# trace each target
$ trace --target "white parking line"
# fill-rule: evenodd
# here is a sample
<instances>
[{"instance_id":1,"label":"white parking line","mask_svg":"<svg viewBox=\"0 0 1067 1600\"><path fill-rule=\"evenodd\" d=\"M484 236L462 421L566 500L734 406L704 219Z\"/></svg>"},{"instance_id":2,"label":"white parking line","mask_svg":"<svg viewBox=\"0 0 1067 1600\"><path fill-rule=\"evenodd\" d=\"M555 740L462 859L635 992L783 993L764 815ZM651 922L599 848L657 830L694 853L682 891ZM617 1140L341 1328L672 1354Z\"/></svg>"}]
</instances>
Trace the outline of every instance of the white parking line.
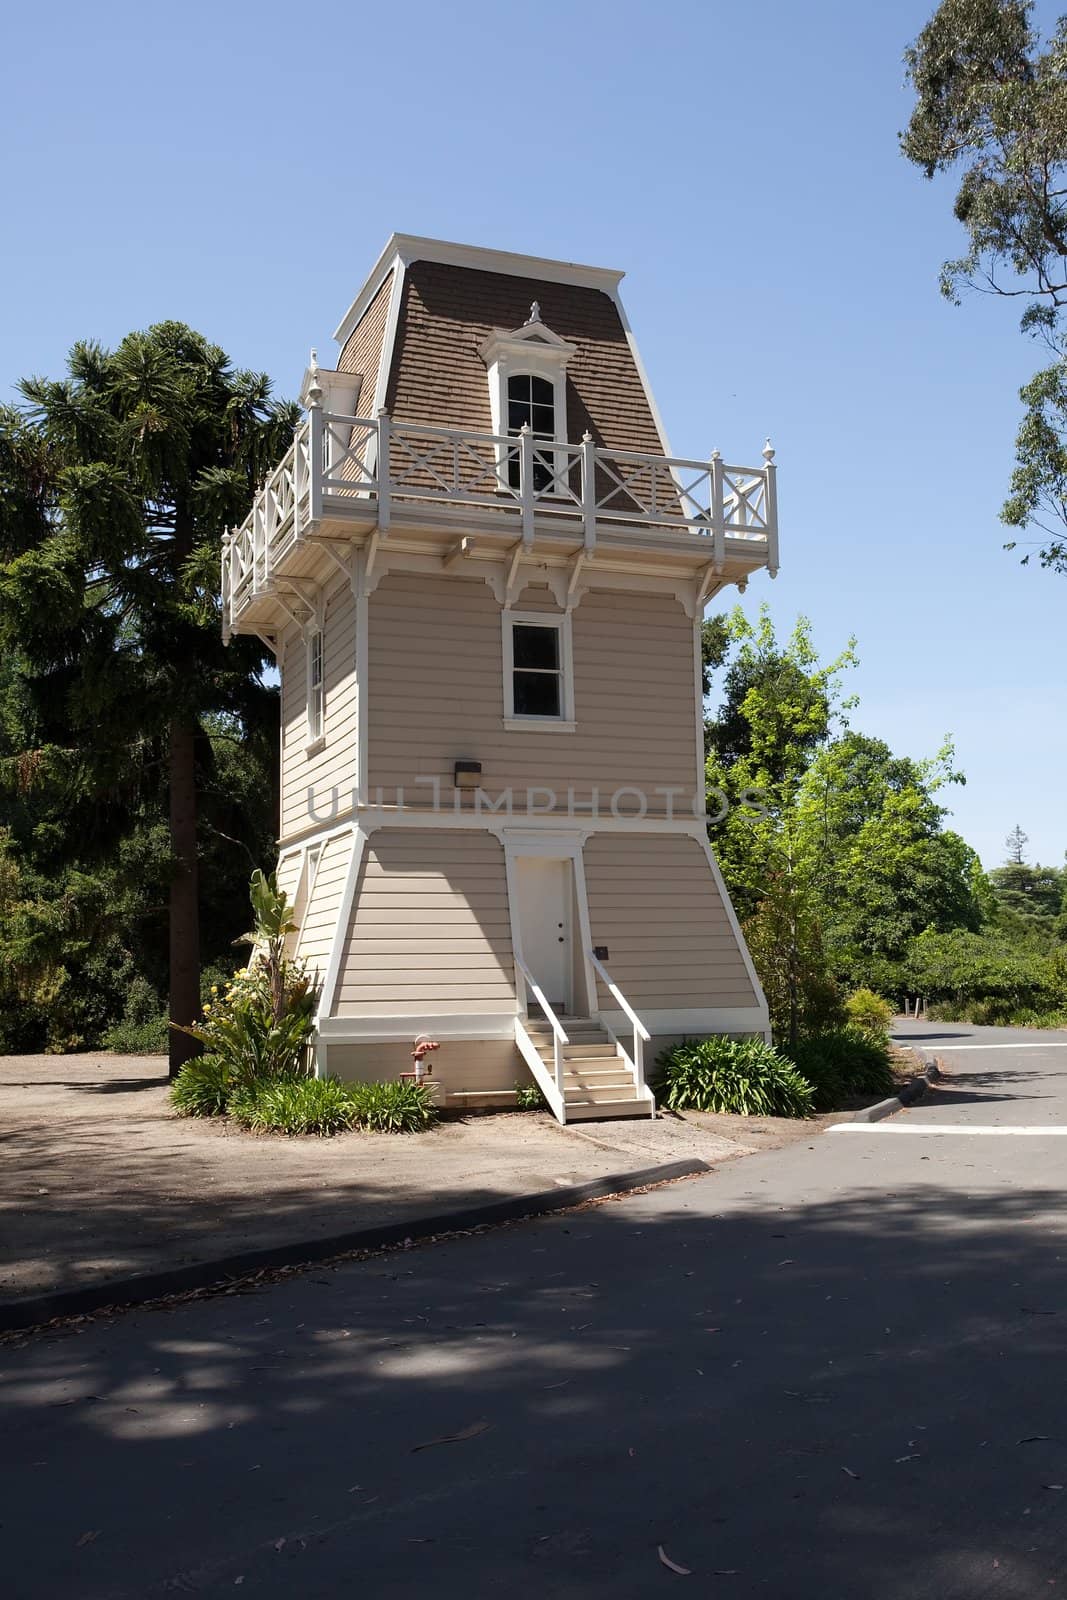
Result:
<instances>
[{"instance_id":1,"label":"white parking line","mask_svg":"<svg viewBox=\"0 0 1067 1600\"><path fill-rule=\"evenodd\" d=\"M1019 1041L1014 1043L976 1044L965 1044L957 1045L940 1043L935 1046L937 1050L954 1052L968 1050L1003 1050L1067 1048L1067 1041L1049 1041L1045 1042ZM905 1036L894 1036L894 1042L904 1044L917 1043L933 1051L935 1047Z\"/></svg>"},{"instance_id":2,"label":"white parking line","mask_svg":"<svg viewBox=\"0 0 1067 1600\"><path fill-rule=\"evenodd\" d=\"M972 1124L952 1124L944 1123L930 1124L882 1121L874 1123L840 1123L832 1125L828 1131L832 1133L845 1132L879 1134L885 1133L906 1134L946 1134L970 1136L1067 1136L1067 1125L1033 1126L1007 1126Z\"/></svg>"}]
</instances>

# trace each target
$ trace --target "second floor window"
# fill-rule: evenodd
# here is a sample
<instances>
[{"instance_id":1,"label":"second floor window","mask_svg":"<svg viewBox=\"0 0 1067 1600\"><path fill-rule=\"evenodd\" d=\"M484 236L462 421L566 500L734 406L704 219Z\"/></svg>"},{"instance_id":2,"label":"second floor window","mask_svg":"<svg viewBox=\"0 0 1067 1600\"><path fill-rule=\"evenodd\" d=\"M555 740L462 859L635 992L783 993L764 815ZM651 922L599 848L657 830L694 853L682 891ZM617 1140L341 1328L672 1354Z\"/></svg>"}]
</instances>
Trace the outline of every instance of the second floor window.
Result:
<instances>
[{"instance_id":1,"label":"second floor window","mask_svg":"<svg viewBox=\"0 0 1067 1600\"><path fill-rule=\"evenodd\" d=\"M313 743L321 739L324 733L324 684L323 661L323 632L317 628L309 637L307 645L307 711L308 741Z\"/></svg>"},{"instance_id":2,"label":"second floor window","mask_svg":"<svg viewBox=\"0 0 1067 1600\"><path fill-rule=\"evenodd\" d=\"M533 475L533 492L542 493L551 484L554 472L554 452L537 448L542 441L556 442L556 413L554 384L545 378L531 374L517 374L508 378L507 396L508 406L507 432L516 436L525 424L534 436L535 449ZM519 488L521 468L517 454L509 458L509 483L512 488Z\"/></svg>"},{"instance_id":3,"label":"second floor window","mask_svg":"<svg viewBox=\"0 0 1067 1600\"><path fill-rule=\"evenodd\" d=\"M511 714L516 717L559 718L563 716L563 691L560 626L554 623L544 625L514 623L512 635L512 697Z\"/></svg>"}]
</instances>

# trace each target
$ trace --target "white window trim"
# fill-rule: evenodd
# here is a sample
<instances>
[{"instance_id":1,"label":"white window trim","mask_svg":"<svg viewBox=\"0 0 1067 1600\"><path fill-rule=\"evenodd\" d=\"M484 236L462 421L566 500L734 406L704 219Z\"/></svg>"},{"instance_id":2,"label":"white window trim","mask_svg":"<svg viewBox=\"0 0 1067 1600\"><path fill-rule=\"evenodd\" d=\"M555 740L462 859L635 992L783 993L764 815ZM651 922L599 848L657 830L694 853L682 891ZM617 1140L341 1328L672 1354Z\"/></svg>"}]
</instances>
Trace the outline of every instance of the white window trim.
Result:
<instances>
[{"instance_id":1,"label":"white window trim","mask_svg":"<svg viewBox=\"0 0 1067 1600\"><path fill-rule=\"evenodd\" d=\"M538 319L510 332L493 331L483 343L480 351L487 365L493 433L499 437L508 437L508 382L511 377L529 375L543 378L552 384L554 409L554 443L567 444L566 368L577 347L556 335ZM554 457L554 471L558 474L566 469L566 456L561 452ZM506 446L499 447L501 468L504 464Z\"/></svg>"},{"instance_id":2,"label":"white window trim","mask_svg":"<svg viewBox=\"0 0 1067 1600\"><path fill-rule=\"evenodd\" d=\"M305 637L306 688L306 733L305 754L309 757L319 752L325 746L325 629L317 624L309 628ZM319 661L320 677L317 687L313 682L313 664L316 641L319 640ZM316 731L313 709L317 700L318 726Z\"/></svg>"},{"instance_id":3,"label":"white window trim","mask_svg":"<svg viewBox=\"0 0 1067 1600\"><path fill-rule=\"evenodd\" d=\"M561 613L513 610L506 608L502 610L502 637L504 724L506 731L576 732L571 612ZM516 713L514 707L514 675L513 627L515 623L555 628L559 636L561 714L556 717L535 716Z\"/></svg>"}]
</instances>

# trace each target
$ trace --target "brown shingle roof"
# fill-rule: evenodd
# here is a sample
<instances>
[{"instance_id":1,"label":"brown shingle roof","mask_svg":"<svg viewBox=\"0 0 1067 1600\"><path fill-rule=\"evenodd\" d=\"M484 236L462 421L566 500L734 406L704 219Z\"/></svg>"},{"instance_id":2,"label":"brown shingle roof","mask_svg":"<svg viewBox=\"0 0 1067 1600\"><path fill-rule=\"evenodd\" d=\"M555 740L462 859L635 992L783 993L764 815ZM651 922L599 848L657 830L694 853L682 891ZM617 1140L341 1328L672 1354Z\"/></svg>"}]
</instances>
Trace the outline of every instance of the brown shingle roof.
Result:
<instances>
[{"instance_id":1,"label":"brown shingle roof","mask_svg":"<svg viewBox=\"0 0 1067 1600\"><path fill-rule=\"evenodd\" d=\"M568 439L577 443L588 428L599 445L660 455L662 445L618 310L610 296L596 289L421 260L407 267L386 405L393 419L492 432L487 370L478 348L492 329L512 330L527 321L532 301L538 300L544 324L578 348L567 369Z\"/></svg>"}]
</instances>

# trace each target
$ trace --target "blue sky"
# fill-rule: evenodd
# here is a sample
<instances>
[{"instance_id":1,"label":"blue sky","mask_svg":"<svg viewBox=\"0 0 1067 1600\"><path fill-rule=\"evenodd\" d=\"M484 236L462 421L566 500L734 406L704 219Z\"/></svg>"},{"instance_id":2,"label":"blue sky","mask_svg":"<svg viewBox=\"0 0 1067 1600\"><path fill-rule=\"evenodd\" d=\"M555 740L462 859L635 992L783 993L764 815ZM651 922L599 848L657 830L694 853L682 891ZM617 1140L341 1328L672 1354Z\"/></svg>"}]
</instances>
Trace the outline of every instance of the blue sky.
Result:
<instances>
[{"instance_id":1,"label":"blue sky","mask_svg":"<svg viewBox=\"0 0 1067 1600\"><path fill-rule=\"evenodd\" d=\"M626 268L623 293L676 452L755 461L768 432L778 449L783 563L778 582L754 581L744 604L768 598L781 631L804 611L826 656L856 634L861 662L847 686L861 697L853 724L918 757L953 733L968 785L951 793L956 824L992 866L1016 821L1030 834L1030 856L1060 862L1065 849L1062 631L1067 581L1016 564L997 518L1011 468L1019 385L1040 364L1041 350L1017 332L1017 306L976 295L956 310L938 296L937 266L960 248L948 182L928 184L896 152L909 109L900 56L933 9L933 0L858 6L854 0L702 0L545 0L534 9L475 2L295 7L272 0L186 0L181 7L60 1L45 12L25 5L7 13L0 87L6 238L0 322L0 390L28 372L59 373L69 344L87 335L109 342L165 316L185 319L294 394L311 344L332 356L331 332L392 229Z\"/></svg>"}]
</instances>

